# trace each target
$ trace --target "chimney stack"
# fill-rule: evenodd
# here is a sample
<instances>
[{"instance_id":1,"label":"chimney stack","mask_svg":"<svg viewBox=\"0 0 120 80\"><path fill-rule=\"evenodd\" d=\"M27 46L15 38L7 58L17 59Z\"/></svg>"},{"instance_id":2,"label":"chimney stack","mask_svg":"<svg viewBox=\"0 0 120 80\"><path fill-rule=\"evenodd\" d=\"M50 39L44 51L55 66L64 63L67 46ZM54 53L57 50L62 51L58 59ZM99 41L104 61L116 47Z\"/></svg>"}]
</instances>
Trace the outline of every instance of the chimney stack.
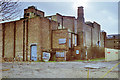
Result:
<instances>
[{"instance_id":1,"label":"chimney stack","mask_svg":"<svg viewBox=\"0 0 120 80\"><path fill-rule=\"evenodd\" d=\"M84 22L84 13L83 6L79 6L81 7L78 7L78 15L77 19L81 21L82 22Z\"/></svg>"}]
</instances>

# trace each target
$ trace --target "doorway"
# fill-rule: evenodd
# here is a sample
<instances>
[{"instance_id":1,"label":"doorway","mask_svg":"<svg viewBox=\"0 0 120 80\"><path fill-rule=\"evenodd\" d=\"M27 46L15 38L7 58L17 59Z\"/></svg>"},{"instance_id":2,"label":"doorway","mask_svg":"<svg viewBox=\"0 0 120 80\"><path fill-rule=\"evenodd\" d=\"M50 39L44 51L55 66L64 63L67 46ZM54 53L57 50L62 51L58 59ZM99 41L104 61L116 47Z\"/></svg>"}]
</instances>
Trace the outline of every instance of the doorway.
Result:
<instances>
[{"instance_id":1,"label":"doorway","mask_svg":"<svg viewBox=\"0 0 120 80\"><path fill-rule=\"evenodd\" d=\"M35 44L36 45L31 45L31 60L33 61L37 61L37 45Z\"/></svg>"}]
</instances>

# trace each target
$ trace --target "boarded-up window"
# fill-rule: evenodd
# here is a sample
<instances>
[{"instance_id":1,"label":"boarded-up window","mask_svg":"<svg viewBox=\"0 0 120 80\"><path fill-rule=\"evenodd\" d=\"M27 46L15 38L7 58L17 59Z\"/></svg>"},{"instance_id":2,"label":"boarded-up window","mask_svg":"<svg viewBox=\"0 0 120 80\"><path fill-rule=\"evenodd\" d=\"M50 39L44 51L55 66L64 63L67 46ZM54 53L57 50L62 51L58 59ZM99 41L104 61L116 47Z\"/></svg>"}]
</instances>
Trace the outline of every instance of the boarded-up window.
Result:
<instances>
[{"instance_id":1,"label":"boarded-up window","mask_svg":"<svg viewBox=\"0 0 120 80\"><path fill-rule=\"evenodd\" d=\"M61 38L63 39L59 39L59 44L65 44L66 42L66 38Z\"/></svg>"},{"instance_id":2,"label":"boarded-up window","mask_svg":"<svg viewBox=\"0 0 120 80\"><path fill-rule=\"evenodd\" d=\"M44 52L43 53L43 57L49 57L50 55L50 53Z\"/></svg>"},{"instance_id":3,"label":"boarded-up window","mask_svg":"<svg viewBox=\"0 0 120 80\"><path fill-rule=\"evenodd\" d=\"M64 57L64 52L56 52L56 57Z\"/></svg>"}]
</instances>

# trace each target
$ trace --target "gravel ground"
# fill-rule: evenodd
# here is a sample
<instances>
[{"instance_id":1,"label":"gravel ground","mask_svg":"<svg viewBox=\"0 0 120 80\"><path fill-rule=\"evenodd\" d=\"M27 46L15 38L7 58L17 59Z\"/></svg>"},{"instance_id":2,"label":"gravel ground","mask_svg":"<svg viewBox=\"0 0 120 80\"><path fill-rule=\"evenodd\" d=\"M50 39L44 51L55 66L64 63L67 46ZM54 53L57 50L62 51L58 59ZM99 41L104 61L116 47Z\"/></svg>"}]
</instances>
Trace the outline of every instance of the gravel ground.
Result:
<instances>
[{"instance_id":1,"label":"gravel ground","mask_svg":"<svg viewBox=\"0 0 120 80\"><path fill-rule=\"evenodd\" d=\"M100 78L102 76L109 70L119 62L117 61L108 62L98 61L93 61L91 62L30 62L32 63L28 62L14 62L16 63L8 62L10 63L6 62L2 63L2 77L5 78L87 78L88 68L85 68L85 66L89 66L94 67L96 66L100 68L90 68L89 71L89 78ZM117 65L117 67L115 68L109 73L104 77L106 78L118 78L118 72L120 72ZM119 66L120 68L120 65Z\"/></svg>"}]
</instances>

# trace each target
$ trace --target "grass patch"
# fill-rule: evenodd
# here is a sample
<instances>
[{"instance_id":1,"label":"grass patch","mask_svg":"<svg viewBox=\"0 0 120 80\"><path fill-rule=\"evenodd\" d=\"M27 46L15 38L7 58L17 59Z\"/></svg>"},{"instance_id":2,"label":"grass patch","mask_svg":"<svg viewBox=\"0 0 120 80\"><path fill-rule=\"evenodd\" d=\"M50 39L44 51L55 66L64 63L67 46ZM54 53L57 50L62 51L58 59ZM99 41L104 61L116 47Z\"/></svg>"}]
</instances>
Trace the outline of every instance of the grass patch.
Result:
<instances>
[{"instance_id":1,"label":"grass patch","mask_svg":"<svg viewBox=\"0 0 120 80\"><path fill-rule=\"evenodd\" d=\"M106 59L104 58L97 58L89 60L90 61L98 61Z\"/></svg>"},{"instance_id":2,"label":"grass patch","mask_svg":"<svg viewBox=\"0 0 120 80\"><path fill-rule=\"evenodd\" d=\"M83 60L72 60L75 61L81 62L84 61L98 61L105 60L105 58L95 58L95 59ZM49 62L68 62L66 61L46 61ZM44 61L31 61L34 62L46 62ZM73 61L68 61L71 62Z\"/></svg>"},{"instance_id":3,"label":"grass patch","mask_svg":"<svg viewBox=\"0 0 120 80\"><path fill-rule=\"evenodd\" d=\"M56 61L46 61L49 62L58 62Z\"/></svg>"},{"instance_id":4,"label":"grass patch","mask_svg":"<svg viewBox=\"0 0 120 80\"><path fill-rule=\"evenodd\" d=\"M50 62L67 62L65 61L47 61Z\"/></svg>"},{"instance_id":5,"label":"grass patch","mask_svg":"<svg viewBox=\"0 0 120 80\"><path fill-rule=\"evenodd\" d=\"M73 60L76 61L82 61L80 62L84 61L88 61L86 60Z\"/></svg>"},{"instance_id":6,"label":"grass patch","mask_svg":"<svg viewBox=\"0 0 120 80\"><path fill-rule=\"evenodd\" d=\"M31 61L34 62L43 62L41 61Z\"/></svg>"},{"instance_id":7,"label":"grass patch","mask_svg":"<svg viewBox=\"0 0 120 80\"><path fill-rule=\"evenodd\" d=\"M73 60L76 61L82 61L80 62L85 61L100 61L106 59L104 58L94 58L96 59L84 60Z\"/></svg>"}]
</instances>

